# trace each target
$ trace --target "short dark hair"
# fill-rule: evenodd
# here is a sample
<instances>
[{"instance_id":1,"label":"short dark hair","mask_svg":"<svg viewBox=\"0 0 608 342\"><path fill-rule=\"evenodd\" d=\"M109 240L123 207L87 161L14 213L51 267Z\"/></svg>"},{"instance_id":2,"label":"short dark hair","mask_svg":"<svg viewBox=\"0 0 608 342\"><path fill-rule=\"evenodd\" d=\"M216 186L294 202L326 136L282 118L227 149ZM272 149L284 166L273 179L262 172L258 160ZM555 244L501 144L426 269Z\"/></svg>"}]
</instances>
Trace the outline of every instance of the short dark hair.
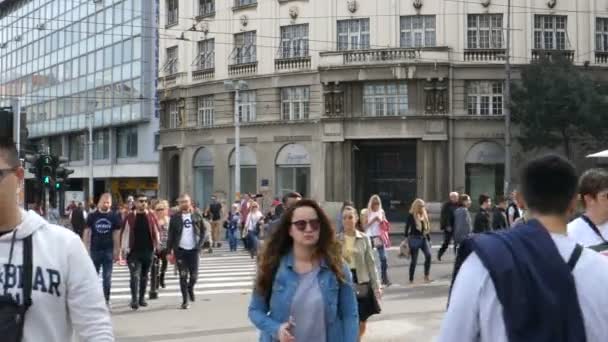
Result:
<instances>
[{"instance_id":1,"label":"short dark hair","mask_svg":"<svg viewBox=\"0 0 608 342\"><path fill-rule=\"evenodd\" d=\"M603 169L595 168L585 171L580 178L579 183L579 193L584 206L585 205L584 196L586 195L590 195L595 198L599 192L603 191L608 189L608 171Z\"/></svg>"},{"instance_id":2,"label":"short dark hair","mask_svg":"<svg viewBox=\"0 0 608 342\"><path fill-rule=\"evenodd\" d=\"M291 198L302 199L302 195L300 193L296 192L291 192L283 196L282 200L283 204L286 204L288 199Z\"/></svg>"},{"instance_id":3,"label":"short dark hair","mask_svg":"<svg viewBox=\"0 0 608 342\"><path fill-rule=\"evenodd\" d=\"M478 199L479 206L480 205L482 205L490 199L490 198L491 197L486 194L481 194Z\"/></svg>"},{"instance_id":4,"label":"short dark hair","mask_svg":"<svg viewBox=\"0 0 608 342\"><path fill-rule=\"evenodd\" d=\"M20 162L19 161L19 157L17 149L15 143L11 138L5 137L0 137L0 158L3 158L10 167L14 167L19 166Z\"/></svg>"},{"instance_id":5,"label":"short dark hair","mask_svg":"<svg viewBox=\"0 0 608 342\"><path fill-rule=\"evenodd\" d=\"M134 196L135 199L144 198L148 198L148 196L142 193L139 193Z\"/></svg>"},{"instance_id":6,"label":"short dark hair","mask_svg":"<svg viewBox=\"0 0 608 342\"><path fill-rule=\"evenodd\" d=\"M498 195L496 199L496 204L505 203L507 202L507 197L504 195Z\"/></svg>"},{"instance_id":7,"label":"short dark hair","mask_svg":"<svg viewBox=\"0 0 608 342\"><path fill-rule=\"evenodd\" d=\"M572 200L576 194L578 181L576 171L573 165L567 160L560 156L554 154L550 154L545 156L534 159L530 161L522 168L520 177L521 181L521 191L527 206L530 210L547 215L554 214L561 215L565 214Z\"/></svg>"}]
</instances>

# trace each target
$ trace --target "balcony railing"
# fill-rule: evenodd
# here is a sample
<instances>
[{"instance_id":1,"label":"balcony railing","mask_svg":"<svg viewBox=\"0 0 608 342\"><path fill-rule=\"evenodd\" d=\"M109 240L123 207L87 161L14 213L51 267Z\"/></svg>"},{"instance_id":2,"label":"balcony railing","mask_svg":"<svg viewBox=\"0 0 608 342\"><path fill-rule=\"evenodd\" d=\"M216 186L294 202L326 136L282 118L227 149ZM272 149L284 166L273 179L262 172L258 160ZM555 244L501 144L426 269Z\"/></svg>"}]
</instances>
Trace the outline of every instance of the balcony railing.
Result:
<instances>
[{"instance_id":1,"label":"balcony railing","mask_svg":"<svg viewBox=\"0 0 608 342\"><path fill-rule=\"evenodd\" d=\"M468 62L501 62L505 60L505 55L506 49L464 49L464 60Z\"/></svg>"},{"instance_id":2,"label":"balcony railing","mask_svg":"<svg viewBox=\"0 0 608 342\"><path fill-rule=\"evenodd\" d=\"M595 63L598 64L608 64L608 51L595 51Z\"/></svg>"},{"instance_id":3,"label":"balcony railing","mask_svg":"<svg viewBox=\"0 0 608 342\"><path fill-rule=\"evenodd\" d=\"M167 75L163 77L160 77L160 81L162 81L158 83L163 87L161 88L168 88L176 86L180 84L184 81L185 77L188 74L184 73L175 73L173 74Z\"/></svg>"},{"instance_id":4,"label":"balcony railing","mask_svg":"<svg viewBox=\"0 0 608 342\"><path fill-rule=\"evenodd\" d=\"M200 81L209 80L213 79L215 75L215 71L213 67L209 68L200 68L192 71L192 80L195 81Z\"/></svg>"},{"instance_id":5,"label":"balcony railing","mask_svg":"<svg viewBox=\"0 0 608 342\"><path fill-rule=\"evenodd\" d=\"M284 71L305 70L309 70L311 67L311 59L309 55L304 57L300 57L280 58L275 59L275 71Z\"/></svg>"},{"instance_id":6,"label":"balcony railing","mask_svg":"<svg viewBox=\"0 0 608 342\"><path fill-rule=\"evenodd\" d=\"M445 61L449 60L448 47L433 47L431 48L397 48L375 49L339 51L323 52L320 53L320 67L330 67L356 65L379 64L396 64L406 62L413 62L417 60L432 61Z\"/></svg>"},{"instance_id":7,"label":"balcony railing","mask_svg":"<svg viewBox=\"0 0 608 342\"><path fill-rule=\"evenodd\" d=\"M551 59L552 56L558 54L556 55L561 55L565 57L567 59L571 61L574 61L575 50L555 50L537 49L533 49L532 52L532 59L533 61L537 61L544 57Z\"/></svg>"},{"instance_id":8,"label":"balcony railing","mask_svg":"<svg viewBox=\"0 0 608 342\"><path fill-rule=\"evenodd\" d=\"M258 63L257 61L253 62L247 63L228 65L228 74L231 76L238 76L251 74L255 74L257 73L257 69Z\"/></svg>"}]
</instances>

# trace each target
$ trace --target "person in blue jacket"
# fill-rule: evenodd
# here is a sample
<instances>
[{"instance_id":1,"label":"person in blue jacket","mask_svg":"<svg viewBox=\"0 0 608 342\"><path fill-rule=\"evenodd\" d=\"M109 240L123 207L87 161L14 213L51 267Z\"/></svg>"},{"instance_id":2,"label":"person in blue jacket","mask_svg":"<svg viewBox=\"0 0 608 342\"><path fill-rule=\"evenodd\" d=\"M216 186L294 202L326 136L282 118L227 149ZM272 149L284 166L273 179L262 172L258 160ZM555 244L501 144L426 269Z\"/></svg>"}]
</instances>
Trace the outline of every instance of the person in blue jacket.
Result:
<instances>
[{"instance_id":1,"label":"person in blue jacket","mask_svg":"<svg viewBox=\"0 0 608 342\"><path fill-rule=\"evenodd\" d=\"M356 342L358 338L359 322L357 302L350 272L342 258L340 244L337 240L329 219L316 202L311 200L301 200L287 210L276 230L269 239L260 257L255 285L249 308L249 318L260 332L260 342Z\"/></svg>"}]
</instances>

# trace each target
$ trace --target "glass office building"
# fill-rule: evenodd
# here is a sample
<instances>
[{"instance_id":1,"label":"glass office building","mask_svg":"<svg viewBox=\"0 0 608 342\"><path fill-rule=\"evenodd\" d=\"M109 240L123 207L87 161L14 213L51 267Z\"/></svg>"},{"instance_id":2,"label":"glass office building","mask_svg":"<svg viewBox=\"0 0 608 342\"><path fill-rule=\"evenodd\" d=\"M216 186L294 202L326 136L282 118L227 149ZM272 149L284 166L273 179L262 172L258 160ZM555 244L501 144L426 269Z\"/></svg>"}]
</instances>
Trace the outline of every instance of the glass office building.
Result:
<instances>
[{"instance_id":1,"label":"glass office building","mask_svg":"<svg viewBox=\"0 0 608 342\"><path fill-rule=\"evenodd\" d=\"M37 145L69 158L71 167L76 170L71 190L85 191L90 171L88 161L88 126L93 125L94 194L110 191L119 196L141 191L155 195L158 160L156 149L158 122L155 97L156 79L157 14L155 1L141 0L0 0L0 95L3 100L18 99L26 116L29 136Z\"/></svg>"}]
</instances>

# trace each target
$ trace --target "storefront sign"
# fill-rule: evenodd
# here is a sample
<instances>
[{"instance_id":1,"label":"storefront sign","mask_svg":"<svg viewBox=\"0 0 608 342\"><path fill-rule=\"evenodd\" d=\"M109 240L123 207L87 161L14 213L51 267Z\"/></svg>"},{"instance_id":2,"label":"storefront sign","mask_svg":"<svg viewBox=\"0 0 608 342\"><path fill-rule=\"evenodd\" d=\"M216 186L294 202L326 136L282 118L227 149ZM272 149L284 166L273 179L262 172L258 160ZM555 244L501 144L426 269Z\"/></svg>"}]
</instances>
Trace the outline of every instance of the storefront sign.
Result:
<instances>
[{"instance_id":1,"label":"storefront sign","mask_svg":"<svg viewBox=\"0 0 608 342\"><path fill-rule=\"evenodd\" d=\"M278 154L276 164L281 166L288 165L311 165L311 160L310 155L306 149L302 145L296 144L291 144L284 146Z\"/></svg>"}]
</instances>

